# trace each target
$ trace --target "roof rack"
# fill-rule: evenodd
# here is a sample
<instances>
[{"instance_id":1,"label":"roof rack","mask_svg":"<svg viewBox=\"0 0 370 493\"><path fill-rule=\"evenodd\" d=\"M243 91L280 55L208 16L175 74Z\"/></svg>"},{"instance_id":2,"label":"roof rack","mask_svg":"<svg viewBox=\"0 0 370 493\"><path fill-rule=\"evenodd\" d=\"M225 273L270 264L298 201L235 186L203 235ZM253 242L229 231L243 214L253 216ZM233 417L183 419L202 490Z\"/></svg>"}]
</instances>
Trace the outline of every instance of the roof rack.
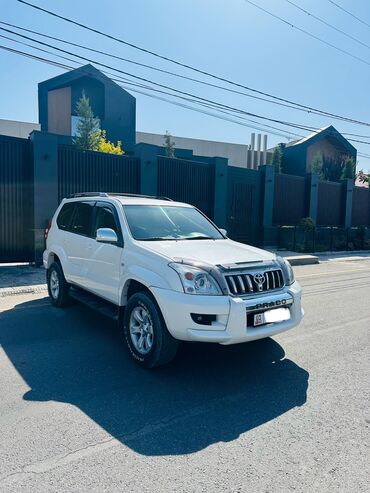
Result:
<instances>
[{"instance_id":1,"label":"roof rack","mask_svg":"<svg viewBox=\"0 0 370 493\"><path fill-rule=\"evenodd\" d=\"M169 201L173 201L172 199L164 196L154 196L141 194L123 193L119 193L111 192L113 193L109 193L106 195L120 196L127 197L131 197L135 198L136 197L141 198L145 198L161 200Z\"/></svg>"},{"instance_id":2,"label":"roof rack","mask_svg":"<svg viewBox=\"0 0 370 493\"><path fill-rule=\"evenodd\" d=\"M112 193L102 192L78 192L80 193L71 194L66 197L68 198L91 197L97 197L97 196L101 197L116 196L129 197L136 198L134 197L143 198L155 199L159 200L172 201L170 198L162 196L155 196L139 194L111 192Z\"/></svg>"},{"instance_id":3,"label":"roof rack","mask_svg":"<svg viewBox=\"0 0 370 493\"><path fill-rule=\"evenodd\" d=\"M107 193L103 192L78 192L80 193L69 194L66 198L70 199L69 198L88 197L94 197L98 196L103 197L107 197L108 195Z\"/></svg>"}]
</instances>

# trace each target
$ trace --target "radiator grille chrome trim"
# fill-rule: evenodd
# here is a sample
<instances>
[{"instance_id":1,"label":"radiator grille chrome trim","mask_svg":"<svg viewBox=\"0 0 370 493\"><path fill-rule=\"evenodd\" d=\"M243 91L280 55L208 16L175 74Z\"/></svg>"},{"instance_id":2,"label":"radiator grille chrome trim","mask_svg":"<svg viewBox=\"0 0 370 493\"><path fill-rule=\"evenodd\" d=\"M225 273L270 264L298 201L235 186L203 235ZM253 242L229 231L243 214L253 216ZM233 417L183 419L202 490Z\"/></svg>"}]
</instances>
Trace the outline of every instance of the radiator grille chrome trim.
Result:
<instances>
[{"instance_id":1,"label":"radiator grille chrome trim","mask_svg":"<svg viewBox=\"0 0 370 493\"><path fill-rule=\"evenodd\" d=\"M265 271L261 270L253 272L249 271L239 272L232 274L226 274L224 275L229 292L232 295L245 295L255 293L263 293L281 289L284 287L284 283L283 274L281 269L274 269ZM264 279L262 284L257 282L254 277L258 274L262 274Z\"/></svg>"}]
</instances>

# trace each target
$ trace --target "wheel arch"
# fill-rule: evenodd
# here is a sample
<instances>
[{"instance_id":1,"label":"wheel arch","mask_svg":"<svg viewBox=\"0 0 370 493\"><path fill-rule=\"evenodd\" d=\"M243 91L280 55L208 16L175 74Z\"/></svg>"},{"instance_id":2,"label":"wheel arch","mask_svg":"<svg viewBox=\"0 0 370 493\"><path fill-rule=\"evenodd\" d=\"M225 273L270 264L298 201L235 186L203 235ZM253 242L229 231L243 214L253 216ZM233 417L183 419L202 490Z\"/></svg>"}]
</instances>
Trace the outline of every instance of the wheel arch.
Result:
<instances>
[{"instance_id":1,"label":"wheel arch","mask_svg":"<svg viewBox=\"0 0 370 493\"><path fill-rule=\"evenodd\" d=\"M66 256L62 249L58 248L50 249L47 256L46 269L49 269L52 263L55 262L59 263L64 273L64 266L66 262Z\"/></svg>"},{"instance_id":2,"label":"wheel arch","mask_svg":"<svg viewBox=\"0 0 370 493\"><path fill-rule=\"evenodd\" d=\"M122 289L120 299L120 306L126 306L129 299L134 293L142 292L147 294L157 303L155 298L149 286L141 281L134 278L129 278L125 283Z\"/></svg>"}]
</instances>

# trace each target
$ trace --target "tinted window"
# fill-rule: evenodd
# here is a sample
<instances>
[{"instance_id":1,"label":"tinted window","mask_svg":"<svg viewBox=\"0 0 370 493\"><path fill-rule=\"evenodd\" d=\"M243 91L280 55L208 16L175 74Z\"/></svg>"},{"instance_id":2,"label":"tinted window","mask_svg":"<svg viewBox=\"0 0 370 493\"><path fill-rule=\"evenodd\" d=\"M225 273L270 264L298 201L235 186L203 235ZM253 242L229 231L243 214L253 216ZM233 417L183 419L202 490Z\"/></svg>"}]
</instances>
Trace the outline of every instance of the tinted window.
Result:
<instances>
[{"instance_id":1,"label":"tinted window","mask_svg":"<svg viewBox=\"0 0 370 493\"><path fill-rule=\"evenodd\" d=\"M194 208L190 207L167 206L125 205L124 209L130 230L133 237L138 240L155 241L164 240L224 239L223 237L207 218Z\"/></svg>"},{"instance_id":2,"label":"tinted window","mask_svg":"<svg viewBox=\"0 0 370 493\"><path fill-rule=\"evenodd\" d=\"M86 236L91 236L92 216L93 209L94 203L92 202L77 202L76 205L76 211L74 217L71 231L75 233L80 234Z\"/></svg>"},{"instance_id":3,"label":"tinted window","mask_svg":"<svg viewBox=\"0 0 370 493\"><path fill-rule=\"evenodd\" d=\"M60 230L68 230L70 229L71 221L75 205L74 203L66 203L62 208L57 218L57 224Z\"/></svg>"},{"instance_id":4,"label":"tinted window","mask_svg":"<svg viewBox=\"0 0 370 493\"><path fill-rule=\"evenodd\" d=\"M118 236L118 229L114 215L113 211L109 206L103 205L98 205L97 207L96 220L94 230L94 236L96 236L96 231L100 228L109 228L115 231Z\"/></svg>"}]
</instances>

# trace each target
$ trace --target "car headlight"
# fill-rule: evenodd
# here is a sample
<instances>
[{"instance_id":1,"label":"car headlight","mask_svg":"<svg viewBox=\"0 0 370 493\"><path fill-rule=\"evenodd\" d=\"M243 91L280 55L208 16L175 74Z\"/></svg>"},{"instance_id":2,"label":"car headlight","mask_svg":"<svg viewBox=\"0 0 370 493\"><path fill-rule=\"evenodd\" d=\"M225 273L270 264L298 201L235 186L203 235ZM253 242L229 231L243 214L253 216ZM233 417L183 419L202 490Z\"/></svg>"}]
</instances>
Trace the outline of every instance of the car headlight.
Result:
<instances>
[{"instance_id":1,"label":"car headlight","mask_svg":"<svg viewBox=\"0 0 370 493\"><path fill-rule=\"evenodd\" d=\"M277 261L282 269L285 282L285 284L289 286L290 285L294 283L295 279L293 270L289 262L285 259L281 257L277 257Z\"/></svg>"},{"instance_id":2,"label":"car headlight","mask_svg":"<svg viewBox=\"0 0 370 493\"><path fill-rule=\"evenodd\" d=\"M185 293L195 295L222 295L221 289L214 278L207 272L199 268L179 263L170 263L169 266L177 272L180 278Z\"/></svg>"}]
</instances>

